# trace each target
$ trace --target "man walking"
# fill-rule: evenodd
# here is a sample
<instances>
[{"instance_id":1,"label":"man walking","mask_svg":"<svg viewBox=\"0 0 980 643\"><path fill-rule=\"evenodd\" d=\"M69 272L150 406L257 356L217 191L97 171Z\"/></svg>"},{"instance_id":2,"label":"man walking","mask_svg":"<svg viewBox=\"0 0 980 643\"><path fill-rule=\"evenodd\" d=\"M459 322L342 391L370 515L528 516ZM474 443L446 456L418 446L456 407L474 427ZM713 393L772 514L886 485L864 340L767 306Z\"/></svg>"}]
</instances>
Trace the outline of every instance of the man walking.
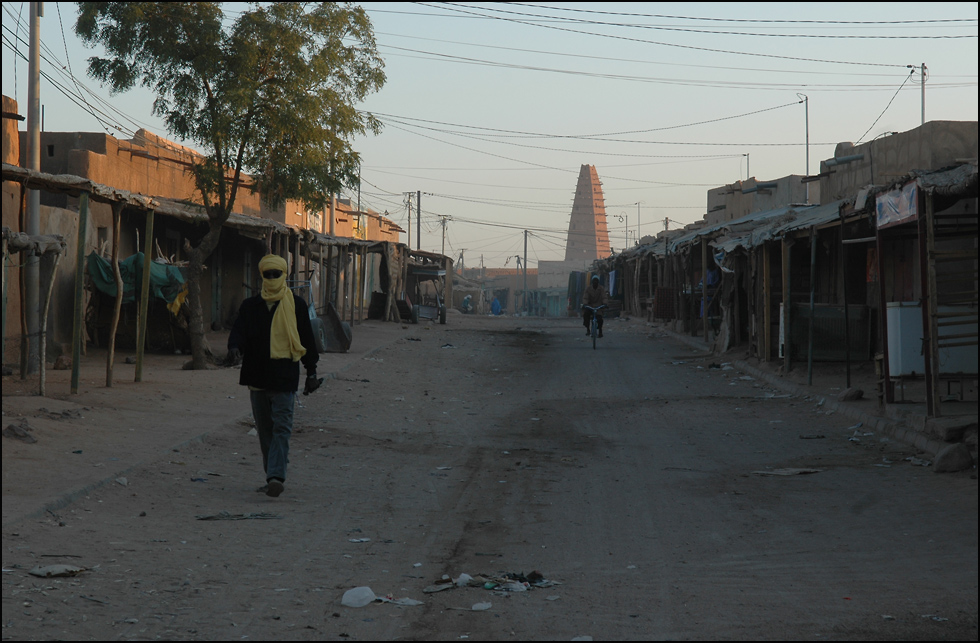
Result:
<instances>
[{"instance_id":1,"label":"man walking","mask_svg":"<svg viewBox=\"0 0 980 643\"><path fill-rule=\"evenodd\" d=\"M299 363L301 359L307 371L304 395L314 392L323 381L315 376L318 356L307 304L302 298L294 294L286 285L286 261L281 257L269 254L260 260L259 269L263 279L261 293L243 301L228 341L228 360L235 361L241 357L240 384L249 387L252 410L262 452L266 483L260 490L272 497L278 497L284 489L295 398L300 376Z\"/></svg>"}]
</instances>

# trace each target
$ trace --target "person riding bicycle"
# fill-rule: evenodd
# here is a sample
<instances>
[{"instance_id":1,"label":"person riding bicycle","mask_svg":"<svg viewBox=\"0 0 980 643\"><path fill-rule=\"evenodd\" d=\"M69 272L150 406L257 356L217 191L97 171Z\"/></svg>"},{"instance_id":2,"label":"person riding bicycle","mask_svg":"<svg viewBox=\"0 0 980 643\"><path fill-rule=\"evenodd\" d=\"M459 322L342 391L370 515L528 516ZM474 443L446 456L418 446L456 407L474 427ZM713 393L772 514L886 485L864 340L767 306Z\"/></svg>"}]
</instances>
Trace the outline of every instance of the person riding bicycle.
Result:
<instances>
[{"instance_id":1,"label":"person riding bicycle","mask_svg":"<svg viewBox=\"0 0 980 643\"><path fill-rule=\"evenodd\" d=\"M609 300L609 294L607 289L600 284L600 279L598 275L593 275L591 281L591 286L586 288L583 294L582 305L594 308L604 305L608 306ZM593 316L593 311L583 307L583 322L585 326L587 335L591 334L590 324ZM598 337L602 337L603 317L600 313L595 313L598 329Z\"/></svg>"}]
</instances>

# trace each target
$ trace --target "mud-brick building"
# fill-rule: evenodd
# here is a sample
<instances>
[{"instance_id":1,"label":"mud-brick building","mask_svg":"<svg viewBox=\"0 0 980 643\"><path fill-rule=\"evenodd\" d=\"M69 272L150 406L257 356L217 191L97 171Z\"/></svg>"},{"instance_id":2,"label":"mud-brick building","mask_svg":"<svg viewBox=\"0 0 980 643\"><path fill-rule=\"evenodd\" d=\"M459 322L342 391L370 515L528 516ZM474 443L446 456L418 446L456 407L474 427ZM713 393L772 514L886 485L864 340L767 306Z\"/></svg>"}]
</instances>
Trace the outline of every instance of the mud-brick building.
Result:
<instances>
[{"instance_id":1,"label":"mud-brick building","mask_svg":"<svg viewBox=\"0 0 980 643\"><path fill-rule=\"evenodd\" d=\"M720 199L726 193L741 193L744 182L709 192L709 209L701 226L671 234L597 264L597 268L623 274L625 311L667 321L677 330L698 336L723 351L738 347L765 361L781 361L785 371L814 361L841 362L844 373L851 363L874 361L884 380L883 403L893 403L904 381L925 379L929 416L942 415L942 397L976 395L977 371L978 249L977 222L977 122L937 122L860 144L841 143L813 177L793 177L750 185L753 194L761 187L786 194L789 200L766 209L726 216L733 204ZM819 203L799 202L798 182L818 187Z\"/></svg>"},{"instance_id":2,"label":"mud-brick building","mask_svg":"<svg viewBox=\"0 0 980 643\"><path fill-rule=\"evenodd\" d=\"M397 248L402 229L375 211L358 212L348 201L339 201L334 208L312 213L291 200L276 209L269 209L246 176L216 252L208 260L201 286L206 327L218 329L230 324L241 300L254 292L258 285L257 262L270 249L288 258L292 278L312 281L312 296L319 311L331 303L347 320L365 319L373 293L405 283L398 273L407 259L406 248ZM106 255L113 244L113 203L120 208L119 256L123 259L143 250L146 234L147 211L131 204L155 202L158 214L152 229L153 260L183 266L185 242L196 243L206 230L206 217L189 168L201 156L193 150L142 130L126 141L103 133L69 132L42 132L40 148L41 174L48 177L72 177L125 195L141 195L142 199L94 199L90 202L84 244L86 257L93 252ZM79 226L79 190L41 190L41 234L61 234L67 241L68 252L59 265L52 296L48 332L49 360L59 355L71 338L74 301L76 237ZM20 351L21 282L17 260L10 262L5 289L7 301L3 361L15 362ZM3 160L5 169L25 167L26 134L20 131L16 101L3 97ZM2 204L3 226L15 232L23 230L20 182L4 180ZM394 310L393 302L386 303L385 310Z\"/></svg>"}]
</instances>

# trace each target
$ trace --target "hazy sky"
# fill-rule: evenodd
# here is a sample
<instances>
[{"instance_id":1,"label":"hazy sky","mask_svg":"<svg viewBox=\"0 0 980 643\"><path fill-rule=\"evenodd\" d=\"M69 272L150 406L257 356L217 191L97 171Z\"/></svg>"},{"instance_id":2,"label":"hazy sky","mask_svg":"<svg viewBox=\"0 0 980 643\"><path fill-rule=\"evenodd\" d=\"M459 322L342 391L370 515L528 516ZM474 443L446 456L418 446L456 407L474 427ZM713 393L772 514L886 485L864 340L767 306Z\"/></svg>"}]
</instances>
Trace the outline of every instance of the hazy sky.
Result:
<instances>
[{"instance_id":1,"label":"hazy sky","mask_svg":"<svg viewBox=\"0 0 980 643\"><path fill-rule=\"evenodd\" d=\"M514 256L523 253L523 230L529 230L528 261L561 260L577 175L582 164L595 165L603 184L612 247L619 250L640 231L644 235L690 223L704 216L707 190L751 176L766 180L807 172L806 133L809 124L809 166L812 174L841 141L862 142L891 131L907 131L921 124L921 63L926 65L926 120L977 120L978 3L363 3L372 20L388 80L385 87L361 106L386 122L383 134L355 141L363 159L361 203L405 225L404 193L422 190L422 249L442 252L442 217L446 217L445 253L456 258L465 250L465 265L514 266ZM105 131L124 139L141 126L168 136L151 112L152 95L140 90L114 97L86 75L86 58L96 52L81 47L74 35L75 3L46 3L42 27L42 69L63 88L41 79L46 131ZM26 116L26 63L12 52L15 29L26 42L27 3L3 2L3 94L16 98ZM86 96L73 102L62 92L78 94ZM800 95L808 96L809 119Z\"/></svg>"}]
</instances>

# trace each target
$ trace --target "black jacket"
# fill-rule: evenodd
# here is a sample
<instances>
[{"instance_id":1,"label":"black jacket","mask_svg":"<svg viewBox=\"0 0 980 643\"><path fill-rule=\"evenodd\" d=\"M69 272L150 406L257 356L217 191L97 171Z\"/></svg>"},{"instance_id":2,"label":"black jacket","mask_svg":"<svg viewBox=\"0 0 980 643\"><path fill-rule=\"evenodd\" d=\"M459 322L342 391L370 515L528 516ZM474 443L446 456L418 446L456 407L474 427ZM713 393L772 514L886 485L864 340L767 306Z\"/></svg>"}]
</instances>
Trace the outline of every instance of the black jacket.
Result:
<instances>
[{"instance_id":1,"label":"black jacket","mask_svg":"<svg viewBox=\"0 0 980 643\"><path fill-rule=\"evenodd\" d=\"M242 354L240 384L273 391L296 391L299 386L300 372L299 363L288 359L271 359L270 353L271 324L278 302L270 311L261 296L253 296L243 301L228 341L228 349L238 349ZM300 359L308 371L315 371L319 357L306 301L294 294L297 328L301 342L308 352Z\"/></svg>"}]
</instances>

